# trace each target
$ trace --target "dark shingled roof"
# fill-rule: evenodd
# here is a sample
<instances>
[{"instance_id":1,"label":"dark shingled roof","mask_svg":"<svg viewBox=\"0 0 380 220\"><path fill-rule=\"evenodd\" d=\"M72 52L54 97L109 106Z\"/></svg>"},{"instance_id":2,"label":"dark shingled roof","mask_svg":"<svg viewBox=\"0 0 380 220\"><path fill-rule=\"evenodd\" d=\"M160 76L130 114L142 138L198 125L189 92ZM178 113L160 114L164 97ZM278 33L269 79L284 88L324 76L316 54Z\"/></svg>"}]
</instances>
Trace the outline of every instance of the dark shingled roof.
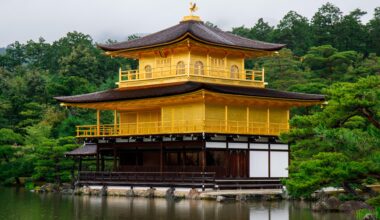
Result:
<instances>
[{"instance_id":1,"label":"dark shingled roof","mask_svg":"<svg viewBox=\"0 0 380 220\"><path fill-rule=\"evenodd\" d=\"M129 100L160 97L183 94L197 91L203 89L208 91L227 94L251 96L254 97L264 97L296 100L311 101L324 101L324 96L322 95L300 93L280 91L271 89L250 87L245 87L225 85L221 85L204 83L192 82L191 81L177 84L173 84L163 85L159 87L150 87L131 90L125 89L116 89L74 96L55 97L56 100L67 103L88 103L101 102L114 101Z\"/></svg>"},{"instance_id":2,"label":"dark shingled roof","mask_svg":"<svg viewBox=\"0 0 380 220\"><path fill-rule=\"evenodd\" d=\"M84 145L72 151L65 153L66 156L89 156L96 155L97 149L97 144L93 143L85 143Z\"/></svg>"},{"instance_id":3,"label":"dark shingled roof","mask_svg":"<svg viewBox=\"0 0 380 220\"><path fill-rule=\"evenodd\" d=\"M97 45L102 49L107 51L130 50L141 48L154 47L159 45L163 45L179 41L183 39L183 36L190 34L191 37L213 44L229 47L269 51L279 50L285 46L284 44L275 44L244 38L221 30L217 28L210 27L199 21L184 21L176 25L161 31L136 39L124 42L107 45Z\"/></svg>"}]
</instances>

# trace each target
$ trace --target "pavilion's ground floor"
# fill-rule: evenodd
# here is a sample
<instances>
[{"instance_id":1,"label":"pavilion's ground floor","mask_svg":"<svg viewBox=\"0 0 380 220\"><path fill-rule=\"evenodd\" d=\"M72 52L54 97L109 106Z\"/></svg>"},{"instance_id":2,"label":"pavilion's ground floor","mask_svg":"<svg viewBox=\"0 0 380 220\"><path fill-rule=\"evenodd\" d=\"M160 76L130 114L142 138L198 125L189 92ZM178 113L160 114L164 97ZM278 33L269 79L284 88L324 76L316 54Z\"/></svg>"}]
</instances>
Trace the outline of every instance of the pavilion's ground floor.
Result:
<instances>
[{"instance_id":1,"label":"pavilion's ground floor","mask_svg":"<svg viewBox=\"0 0 380 220\"><path fill-rule=\"evenodd\" d=\"M172 136L102 139L86 143L82 148L67 154L76 157L79 161L79 181L90 183L105 183L119 185L137 184L144 185L170 185L174 183L179 183L190 186L194 183L215 185L216 180L227 182L246 181L264 181L269 182L287 177L288 173L287 169L289 164L289 146L280 142L274 137L229 136L225 135L196 135L192 136ZM96 171L88 172L82 167L82 159L92 157L96 162Z\"/></svg>"}]
</instances>

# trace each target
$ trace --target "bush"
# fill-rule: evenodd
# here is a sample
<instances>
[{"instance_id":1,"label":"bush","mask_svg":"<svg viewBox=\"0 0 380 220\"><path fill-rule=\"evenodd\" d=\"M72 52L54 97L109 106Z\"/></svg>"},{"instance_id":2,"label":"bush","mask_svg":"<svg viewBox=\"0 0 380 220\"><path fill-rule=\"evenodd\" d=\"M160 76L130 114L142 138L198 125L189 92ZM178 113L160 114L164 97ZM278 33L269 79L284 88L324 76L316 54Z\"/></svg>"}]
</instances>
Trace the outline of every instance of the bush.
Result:
<instances>
[{"instance_id":1,"label":"bush","mask_svg":"<svg viewBox=\"0 0 380 220\"><path fill-rule=\"evenodd\" d=\"M369 199L366 201L366 202L373 207L377 207L380 208L380 195L377 196Z\"/></svg>"},{"instance_id":2,"label":"bush","mask_svg":"<svg viewBox=\"0 0 380 220\"><path fill-rule=\"evenodd\" d=\"M364 209L357 210L355 214L357 219L360 220L364 219L365 216L369 214L370 214L376 217L376 219L379 219L380 217L380 207L378 207L374 210Z\"/></svg>"},{"instance_id":3,"label":"bush","mask_svg":"<svg viewBox=\"0 0 380 220\"><path fill-rule=\"evenodd\" d=\"M30 179L29 179L27 180L26 180L25 184L25 188L28 190L33 190L35 186L34 182Z\"/></svg>"}]
</instances>

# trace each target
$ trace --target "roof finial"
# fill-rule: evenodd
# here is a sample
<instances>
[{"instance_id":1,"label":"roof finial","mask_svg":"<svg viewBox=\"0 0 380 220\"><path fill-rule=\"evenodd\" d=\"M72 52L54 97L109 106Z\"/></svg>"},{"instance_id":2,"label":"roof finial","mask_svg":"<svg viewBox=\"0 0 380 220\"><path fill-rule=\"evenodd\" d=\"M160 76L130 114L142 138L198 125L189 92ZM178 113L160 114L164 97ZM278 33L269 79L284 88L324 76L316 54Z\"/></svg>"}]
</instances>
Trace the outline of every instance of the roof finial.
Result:
<instances>
[{"instance_id":1,"label":"roof finial","mask_svg":"<svg viewBox=\"0 0 380 220\"><path fill-rule=\"evenodd\" d=\"M197 4L192 2L190 2L190 6L189 11L190 9L190 15L193 16L193 13L197 11L198 9Z\"/></svg>"},{"instance_id":2,"label":"roof finial","mask_svg":"<svg viewBox=\"0 0 380 220\"><path fill-rule=\"evenodd\" d=\"M189 6L190 15L184 17L182 21L201 21L200 17L193 14L198 10L197 4L193 2L190 2L190 8Z\"/></svg>"}]
</instances>

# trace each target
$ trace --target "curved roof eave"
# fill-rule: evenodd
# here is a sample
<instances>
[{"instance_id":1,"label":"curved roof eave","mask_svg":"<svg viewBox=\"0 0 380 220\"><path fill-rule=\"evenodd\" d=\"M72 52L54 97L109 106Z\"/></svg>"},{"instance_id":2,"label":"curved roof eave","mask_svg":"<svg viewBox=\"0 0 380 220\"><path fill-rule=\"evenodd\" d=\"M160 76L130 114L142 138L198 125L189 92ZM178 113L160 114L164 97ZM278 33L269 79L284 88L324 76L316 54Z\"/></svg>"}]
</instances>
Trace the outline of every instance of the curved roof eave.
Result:
<instances>
[{"instance_id":1,"label":"curved roof eave","mask_svg":"<svg viewBox=\"0 0 380 220\"><path fill-rule=\"evenodd\" d=\"M107 45L98 44L97 46L101 49L111 52L118 52L129 51L153 48L172 44L180 41L189 36L200 42L217 46L246 50L267 51L275 51L283 48L286 44L277 44L254 40L235 35L231 33L225 32L215 28L209 27L200 22L189 21L187 22L182 22L179 24L155 33L134 40Z\"/></svg>"}]
</instances>

